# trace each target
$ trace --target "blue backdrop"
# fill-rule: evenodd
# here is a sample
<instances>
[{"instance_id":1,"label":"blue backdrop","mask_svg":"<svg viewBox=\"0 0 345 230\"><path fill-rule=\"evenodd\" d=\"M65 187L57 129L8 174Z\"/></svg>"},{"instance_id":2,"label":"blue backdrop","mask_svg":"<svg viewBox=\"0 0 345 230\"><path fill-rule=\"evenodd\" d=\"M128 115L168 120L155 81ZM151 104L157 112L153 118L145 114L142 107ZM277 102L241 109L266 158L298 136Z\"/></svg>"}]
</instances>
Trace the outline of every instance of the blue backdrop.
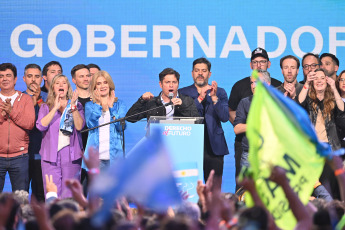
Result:
<instances>
[{"instance_id":1,"label":"blue backdrop","mask_svg":"<svg viewBox=\"0 0 345 230\"><path fill-rule=\"evenodd\" d=\"M191 70L193 59L204 56L212 62L212 80L216 80L219 86L224 88L229 93L234 83L240 79L249 75L251 71L249 65L251 51L259 45L268 51L272 64L270 69L271 75L279 80L283 79L279 65L280 58L288 54L297 55L300 59L305 52L313 52L317 53L330 52L336 54L340 61L340 70L344 70L345 42L345 2L333 0L323 1L263 1L148 1L137 1L133 0L121 1L110 0L98 1L68 1L64 0L56 1L26 0L8 1L1 1L0 16L0 62L12 62L17 66L19 79L16 88L22 91L26 88L22 79L25 64L36 63L42 66L53 59L61 63L65 74L70 77L70 70L74 65L82 63L95 63L110 73L116 83L116 96L124 100L129 108L143 92L149 91L156 95L160 90L158 83L158 73L166 67L172 67L181 74L180 87L192 84ZM226 165L224 173L224 191L233 191L234 185L233 141L234 136L232 127L229 122L223 125L231 155L226 157ZM144 134L145 122L129 124L126 134L126 147L128 151ZM304 78L301 69L297 80Z\"/></svg>"}]
</instances>

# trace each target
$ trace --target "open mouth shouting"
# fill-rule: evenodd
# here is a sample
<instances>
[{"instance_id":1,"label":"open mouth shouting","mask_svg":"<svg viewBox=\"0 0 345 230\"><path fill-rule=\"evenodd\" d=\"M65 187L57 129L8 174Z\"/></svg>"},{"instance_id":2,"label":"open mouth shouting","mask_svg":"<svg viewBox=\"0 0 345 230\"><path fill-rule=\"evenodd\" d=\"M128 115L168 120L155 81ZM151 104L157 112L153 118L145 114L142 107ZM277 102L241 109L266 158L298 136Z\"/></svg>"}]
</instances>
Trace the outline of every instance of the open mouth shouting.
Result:
<instances>
[{"instance_id":1,"label":"open mouth shouting","mask_svg":"<svg viewBox=\"0 0 345 230\"><path fill-rule=\"evenodd\" d=\"M65 89L61 88L58 89L58 93L60 96L64 96L65 94Z\"/></svg>"}]
</instances>

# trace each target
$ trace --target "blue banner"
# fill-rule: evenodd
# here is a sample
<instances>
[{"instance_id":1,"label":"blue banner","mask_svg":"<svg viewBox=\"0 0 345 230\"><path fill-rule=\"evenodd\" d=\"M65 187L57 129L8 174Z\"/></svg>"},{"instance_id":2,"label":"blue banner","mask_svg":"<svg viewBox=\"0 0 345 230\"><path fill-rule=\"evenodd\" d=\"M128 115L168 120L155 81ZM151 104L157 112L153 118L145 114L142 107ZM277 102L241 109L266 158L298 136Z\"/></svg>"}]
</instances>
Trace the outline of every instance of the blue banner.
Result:
<instances>
[{"instance_id":1,"label":"blue banner","mask_svg":"<svg viewBox=\"0 0 345 230\"><path fill-rule=\"evenodd\" d=\"M77 64L95 63L111 74L116 86L116 96L125 101L128 108L144 93L149 91L156 95L160 92L158 75L165 67L172 67L181 74L180 88L193 83L191 73L193 60L202 56L208 58L212 64L212 76L210 80L214 80L229 93L235 82L251 74L249 63L251 51L260 46L267 50L272 64L269 70L274 78L283 80L279 63L281 57L291 54L301 58L305 52L321 53L328 52L336 54L340 61L340 68L338 73L345 68L345 22L344 18L345 2L334 0L324 1L298 0L286 1L229 1L225 0L213 1L164 1L150 0L144 1L130 0L124 1L112 0L96 1L92 0L58 1L5 0L1 2L0 15L0 62L12 62L18 67L17 90L25 90L25 85L22 80L25 64L36 63L42 67L51 60L59 61L63 67L63 71L70 79L70 70ZM234 183L233 141L234 137L232 126L228 123L223 125L231 155L226 158L223 183L227 186L226 191L233 191ZM126 133L126 149L130 150L144 134L143 123L129 124ZM297 80L304 79L301 68Z\"/></svg>"}]
</instances>

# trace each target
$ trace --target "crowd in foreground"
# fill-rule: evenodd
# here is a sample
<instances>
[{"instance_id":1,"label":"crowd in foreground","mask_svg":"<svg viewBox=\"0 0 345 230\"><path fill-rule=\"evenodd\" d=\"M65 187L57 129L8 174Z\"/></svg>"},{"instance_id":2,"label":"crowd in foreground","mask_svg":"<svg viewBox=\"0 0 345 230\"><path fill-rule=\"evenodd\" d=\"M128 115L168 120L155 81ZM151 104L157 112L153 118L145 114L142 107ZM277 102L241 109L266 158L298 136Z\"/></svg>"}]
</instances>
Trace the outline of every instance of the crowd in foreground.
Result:
<instances>
[{"instance_id":1,"label":"crowd in foreground","mask_svg":"<svg viewBox=\"0 0 345 230\"><path fill-rule=\"evenodd\" d=\"M141 229L152 230L156 229L173 230L177 229L181 230L240 229L279 229L276 225L273 216L266 208L259 196L253 179L248 174L238 182L243 188L242 194L221 193L216 183L219 178L215 177L213 169L206 183L199 181L196 189L199 199L198 204L187 202L188 194L181 194L182 204L175 207L169 207L164 213L146 209L133 199L120 198L114 201L109 217L106 221L99 224L94 223L95 216L104 202L109 202L91 194L86 198L83 194L80 180L70 179L65 182L72 195L71 198L61 199L57 194L57 188L53 181L51 176L46 175L47 182L46 187L47 192L46 203L39 202L33 195L30 200L27 191L17 191L13 193L1 193L0 198L0 228L5 229L39 229L43 230L102 229L113 229L130 230ZM345 194L345 175L341 158L335 157L326 163L335 171L341 192L341 200L327 200L310 196L309 204L304 205L290 186L285 170L277 166L273 168L269 180L281 186L289 203L290 208L297 222L294 229L343 229L345 225L342 221L344 216L345 206L344 202ZM88 159L84 159L87 165L94 168L99 166L99 155L98 151L93 151ZM249 193L254 202L254 206L248 208L244 202ZM93 174L90 178L91 182L97 179L98 175Z\"/></svg>"}]
</instances>

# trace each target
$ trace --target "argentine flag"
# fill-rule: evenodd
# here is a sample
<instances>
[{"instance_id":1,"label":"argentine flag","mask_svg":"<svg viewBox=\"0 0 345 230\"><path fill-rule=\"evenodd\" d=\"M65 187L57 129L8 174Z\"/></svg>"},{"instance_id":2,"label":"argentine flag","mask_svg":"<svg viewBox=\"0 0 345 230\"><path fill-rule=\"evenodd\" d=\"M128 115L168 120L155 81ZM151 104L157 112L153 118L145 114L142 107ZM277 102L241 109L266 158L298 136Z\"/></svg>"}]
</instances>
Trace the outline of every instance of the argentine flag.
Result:
<instances>
[{"instance_id":1,"label":"argentine flag","mask_svg":"<svg viewBox=\"0 0 345 230\"><path fill-rule=\"evenodd\" d=\"M111 166L109 170L94 180L90 190L90 194L100 196L104 201L100 211L94 216L93 223L97 226L101 225L110 215L110 210L114 204L115 199L124 196L129 197L145 207L158 212L165 212L169 206L179 205L182 201L181 196L177 188L175 180L173 176L172 167L168 152L161 136L162 132L157 129L151 132L151 136L145 140L138 143L129 154L128 158Z\"/></svg>"}]
</instances>

